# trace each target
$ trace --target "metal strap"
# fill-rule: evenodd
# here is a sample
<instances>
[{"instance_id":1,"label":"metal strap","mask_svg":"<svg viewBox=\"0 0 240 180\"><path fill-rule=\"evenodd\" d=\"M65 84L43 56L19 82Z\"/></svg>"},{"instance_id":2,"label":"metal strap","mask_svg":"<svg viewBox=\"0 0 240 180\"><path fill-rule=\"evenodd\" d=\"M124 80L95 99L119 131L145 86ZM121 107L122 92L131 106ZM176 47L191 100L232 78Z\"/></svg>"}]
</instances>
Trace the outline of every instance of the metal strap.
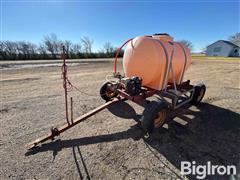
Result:
<instances>
[{"instance_id":1,"label":"metal strap","mask_svg":"<svg viewBox=\"0 0 240 180\"><path fill-rule=\"evenodd\" d=\"M170 65L170 70L172 73L173 84L174 86L175 94L177 94L177 90L175 76L173 68L172 59L173 61L173 56L175 49L175 48L174 46L171 54Z\"/></svg>"},{"instance_id":2,"label":"metal strap","mask_svg":"<svg viewBox=\"0 0 240 180\"><path fill-rule=\"evenodd\" d=\"M181 75L180 84L182 82L185 71L187 60L187 58L185 50L181 43L176 42L176 44L178 44L182 49L184 53L185 60L184 63L184 67Z\"/></svg>"},{"instance_id":3,"label":"metal strap","mask_svg":"<svg viewBox=\"0 0 240 180\"><path fill-rule=\"evenodd\" d=\"M169 56L168 58L168 53L166 49L164 44L163 44L161 40L157 39L156 39L162 47L165 53L166 59L166 65L164 75L164 82L162 84L162 89L165 89L166 87L168 75L168 67L169 59L168 61Z\"/></svg>"}]
</instances>

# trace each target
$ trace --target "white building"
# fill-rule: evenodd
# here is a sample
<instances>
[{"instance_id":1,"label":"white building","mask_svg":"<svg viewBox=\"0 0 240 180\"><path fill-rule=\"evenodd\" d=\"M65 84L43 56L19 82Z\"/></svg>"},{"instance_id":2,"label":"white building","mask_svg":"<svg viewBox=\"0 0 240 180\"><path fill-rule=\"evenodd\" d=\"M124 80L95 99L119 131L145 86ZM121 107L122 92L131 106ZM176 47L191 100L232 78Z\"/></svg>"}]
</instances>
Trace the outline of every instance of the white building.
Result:
<instances>
[{"instance_id":1,"label":"white building","mask_svg":"<svg viewBox=\"0 0 240 180\"><path fill-rule=\"evenodd\" d=\"M222 40L220 40L213 43L208 46L207 45L206 55L209 56L215 56L232 57L239 57L240 55L240 47L235 44L232 43L228 41Z\"/></svg>"}]
</instances>

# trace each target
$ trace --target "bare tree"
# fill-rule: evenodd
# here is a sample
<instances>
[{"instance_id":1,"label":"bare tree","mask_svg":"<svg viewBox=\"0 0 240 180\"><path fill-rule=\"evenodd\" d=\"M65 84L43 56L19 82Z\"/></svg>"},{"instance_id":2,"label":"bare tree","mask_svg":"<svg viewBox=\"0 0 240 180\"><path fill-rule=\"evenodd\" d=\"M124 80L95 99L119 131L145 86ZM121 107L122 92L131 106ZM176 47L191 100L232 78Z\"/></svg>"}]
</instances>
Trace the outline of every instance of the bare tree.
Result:
<instances>
[{"instance_id":1,"label":"bare tree","mask_svg":"<svg viewBox=\"0 0 240 180\"><path fill-rule=\"evenodd\" d=\"M191 42L187 40L180 40L179 42L183 44L190 49L191 52L193 50L193 46L192 42Z\"/></svg>"},{"instance_id":2,"label":"bare tree","mask_svg":"<svg viewBox=\"0 0 240 180\"><path fill-rule=\"evenodd\" d=\"M35 44L28 42L22 41L18 41L20 42L17 42L18 55L23 55L24 59L31 59L31 57L33 57L37 52L37 46Z\"/></svg>"},{"instance_id":3,"label":"bare tree","mask_svg":"<svg viewBox=\"0 0 240 180\"><path fill-rule=\"evenodd\" d=\"M0 41L0 52L4 52L5 46L5 45L4 41Z\"/></svg>"},{"instance_id":4,"label":"bare tree","mask_svg":"<svg viewBox=\"0 0 240 180\"><path fill-rule=\"evenodd\" d=\"M239 46L240 46L240 33L239 32L229 37L229 41L230 41L235 44Z\"/></svg>"},{"instance_id":5,"label":"bare tree","mask_svg":"<svg viewBox=\"0 0 240 180\"><path fill-rule=\"evenodd\" d=\"M50 34L52 35L45 36L44 41L43 41L45 45L47 50L52 54L53 58L56 58L56 56L60 51L60 46L61 42L60 42L55 34Z\"/></svg>"},{"instance_id":6,"label":"bare tree","mask_svg":"<svg viewBox=\"0 0 240 180\"><path fill-rule=\"evenodd\" d=\"M4 44L5 48L4 48L6 53L9 54L17 54L18 53L17 44L16 42L9 41L5 41Z\"/></svg>"},{"instance_id":7,"label":"bare tree","mask_svg":"<svg viewBox=\"0 0 240 180\"><path fill-rule=\"evenodd\" d=\"M41 43L38 45L37 51L39 55L39 58L43 59L42 58L44 59L48 57L47 54L47 50L45 45Z\"/></svg>"},{"instance_id":8,"label":"bare tree","mask_svg":"<svg viewBox=\"0 0 240 180\"><path fill-rule=\"evenodd\" d=\"M37 50L39 54L47 54L47 50L45 46L43 46L45 45L41 43L38 45L38 49Z\"/></svg>"},{"instance_id":9,"label":"bare tree","mask_svg":"<svg viewBox=\"0 0 240 180\"><path fill-rule=\"evenodd\" d=\"M0 50L1 52L4 51L4 42L2 41L0 41Z\"/></svg>"},{"instance_id":10,"label":"bare tree","mask_svg":"<svg viewBox=\"0 0 240 180\"><path fill-rule=\"evenodd\" d=\"M82 52L82 48L81 44L73 44L71 48L72 49L70 49L73 54L78 54Z\"/></svg>"},{"instance_id":11,"label":"bare tree","mask_svg":"<svg viewBox=\"0 0 240 180\"><path fill-rule=\"evenodd\" d=\"M36 44L28 42L29 52L32 54L37 54L37 48L38 48Z\"/></svg>"},{"instance_id":12,"label":"bare tree","mask_svg":"<svg viewBox=\"0 0 240 180\"><path fill-rule=\"evenodd\" d=\"M5 55L6 55L8 59L15 59L17 58L18 50L18 46L16 42L8 41L4 41L3 43Z\"/></svg>"},{"instance_id":13,"label":"bare tree","mask_svg":"<svg viewBox=\"0 0 240 180\"><path fill-rule=\"evenodd\" d=\"M5 54L5 46L3 41L0 41L0 60L3 60L4 59L6 55Z\"/></svg>"},{"instance_id":14,"label":"bare tree","mask_svg":"<svg viewBox=\"0 0 240 180\"><path fill-rule=\"evenodd\" d=\"M110 42L106 42L103 46L103 49L106 54L110 54L114 52L114 48L111 44Z\"/></svg>"},{"instance_id":15,"label":"bare tree","mask_svg":"<svg viewBox=\"0 0 240 180\"><path fill-rule=\"evenodd\" d=\"M0 41L0 60L4 60L4 59L8 60L23 59L23 60L28 59L57 59L62 52L62 45L65 46L67 58L86 58L107 57L113 57L118 49L114 48L110 42L105 43L102 50L96 53L92 53L92 47L94 40L86 36L82 38L80 43L73 43L68 40L60 41L55 34L51 34L44 37L43 41L37 45L33 43L24 41Z\"/></svg>"},{"instance_id":16,"label":"bare tree","mask_svg":"<svg viewBox=\"0 0 240 180\"><path fill-rule=\"evenodd\" d=\"M94 40L89 38L90 37L84 36L81 40L84 50L85 53L92 53L92 47Z\"/></svg>"}]
</instances>

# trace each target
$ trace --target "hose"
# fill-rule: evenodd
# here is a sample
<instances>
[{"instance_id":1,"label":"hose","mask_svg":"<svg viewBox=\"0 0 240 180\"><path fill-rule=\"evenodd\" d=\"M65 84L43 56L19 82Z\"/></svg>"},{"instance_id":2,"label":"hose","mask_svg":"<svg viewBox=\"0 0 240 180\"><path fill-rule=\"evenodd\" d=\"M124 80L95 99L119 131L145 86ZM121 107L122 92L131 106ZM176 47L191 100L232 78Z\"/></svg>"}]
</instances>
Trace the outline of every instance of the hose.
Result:
<instances>
[{"instance_id":1,"label":"hose","mask_svg":"<svg viewBox=\"0 0 240 180\"><path fill-rule=\"evenodd\" d=\"M66 80L66 85L64 81L63 83L63 86L64 90L66 87L67 92L69 92L73 90L74 89L83 94L88 95L86 96L99 97L96 95L90 94L80 90L80 89L72 84L69 79L67 73L68 66L64 63L61 68L62 74L61 72L61 76L62 80L65 76ZM117 69L117 60L120 53L123 47L134 38L130 38L132 39L129 39L124 43L122 45L118 50L114 60L114 76L116 76L117 72L116 73ZM107 78L109 78L108 74L105 78L108 81L112 81Z\"/></svg>"},{"instance_id":2,"label":"hose","mask_svg":"<svg viewBox=\"0 0 240 180\"><path fill-rule=\"evenodd\" d=\"M117 60L120 53L123 47L134 38L130 38L132 39L128 39L125 43L124 42L120 48L118 48L118 50L114 60L114 76L116 76L117 72Z\"/></svg>"},{"instance_id":3,"label":"hose","mask_svg":"<svg viewBox=\"0 0 240 180\"><path fill-rule=\"evenodd\" d=\"M62 71L61 78L63 79L65 73L66 82L66 86L64 80L63 82L63 86L64 90L66 87L67 92L69 92L73 90L74 89L79 92L88 96L94 97L98 98L96 97L100 97L98 95L90 94L80 90L80 89L71 83L68 77L67 72L68 66L65 64L63 64L61 69ZM64 70L65 67L65 72Z\"/></svg>"}]
</instances>

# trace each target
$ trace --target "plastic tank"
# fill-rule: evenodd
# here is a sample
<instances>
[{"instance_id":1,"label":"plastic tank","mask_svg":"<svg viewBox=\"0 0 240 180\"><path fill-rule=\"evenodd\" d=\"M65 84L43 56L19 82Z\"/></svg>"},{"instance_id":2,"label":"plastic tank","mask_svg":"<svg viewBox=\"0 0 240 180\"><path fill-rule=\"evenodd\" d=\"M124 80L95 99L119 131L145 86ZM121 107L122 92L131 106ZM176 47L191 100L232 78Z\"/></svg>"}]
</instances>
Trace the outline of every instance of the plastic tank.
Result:
<instances>
[{"instance_id":1,"label":"plastic tank","mask_svg":"<svg viewBox=\"0 0 240 180\"><path fill-rule=\"evenodd\" d=\"M173 83L174 81L173 75L170 67L171 55L172 57L172 65L176 84L180 84L182 81L185 72L188 68L191 63L191 57L189 49L184 45L178 42L174 42L172 37L167 34L156 34L152 36L147 36L137 37L132 40L128 43L124 53L123 60L123 68L124 72L127 77L136 76L141 77L143 81L143 86L149 87L158 90L162 90L167 83Z\"/></svg>"}]
</instances>

